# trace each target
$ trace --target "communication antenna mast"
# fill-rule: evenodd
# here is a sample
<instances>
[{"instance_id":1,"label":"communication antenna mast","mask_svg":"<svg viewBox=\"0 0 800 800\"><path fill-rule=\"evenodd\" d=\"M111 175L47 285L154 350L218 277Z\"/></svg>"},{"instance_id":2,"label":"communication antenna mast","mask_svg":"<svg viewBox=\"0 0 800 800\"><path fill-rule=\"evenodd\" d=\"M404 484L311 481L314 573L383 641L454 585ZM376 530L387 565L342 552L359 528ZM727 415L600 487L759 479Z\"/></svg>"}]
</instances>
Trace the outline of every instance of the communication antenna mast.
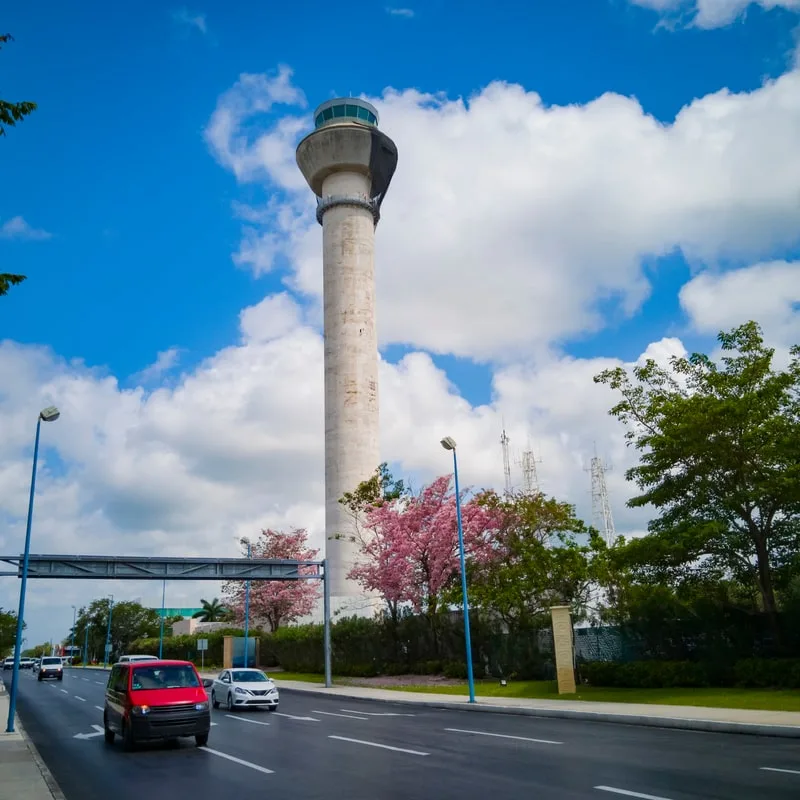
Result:
<instances>
[{"instance_id":1,"label":"communication antenna mast","mask_svg":"<svg viewBox=\"0 0 800 800\"><path fill-rule=\"evenodd\" d=\"M500 441L503 453L503 462L505 489L505 494L510 495L512 491L510 458L509 453L509 439L504 428L503 428Z\"/></svg>"},{"instance_id":2,"label":"communication antenna mast","mask_svg":"<svg viewBox=\"0 0 800 800\"><path fill-rule=\"evenodd\" d=\"M523 452L519 461L523 476L523 493L530 496L540 493L540 488L536 464L541 460L535 458L534 452L529 439L527 449Z\"/></svg>"},{"instance_id":3,"label":"communication antenna mast","mask_svg":"<svg viewBox=\"0 0 800 800\"><path fill-rule=\"evenodd\" d=\"M590 463L593 525L603 536L607 545L611 546L616 538L615 527L605 477L606 468L602 460L596 453Z\"/></svg>"}]
</instances>

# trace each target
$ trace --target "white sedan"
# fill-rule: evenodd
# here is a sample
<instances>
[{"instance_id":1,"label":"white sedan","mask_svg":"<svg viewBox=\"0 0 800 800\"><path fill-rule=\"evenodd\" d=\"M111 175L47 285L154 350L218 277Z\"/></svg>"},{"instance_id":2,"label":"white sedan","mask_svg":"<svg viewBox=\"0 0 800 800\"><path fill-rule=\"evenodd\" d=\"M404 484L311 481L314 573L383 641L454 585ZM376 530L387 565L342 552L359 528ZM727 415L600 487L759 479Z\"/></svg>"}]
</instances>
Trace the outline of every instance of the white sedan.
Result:
<instances>
[{"instance_id":1,"label":"white sedan","mask_svg":"<svg viewBox=\"0 0 800 800\"><path fill-rule=\"evenodd\" d=\"M266 708L273 712L277 709L279 701L279 693L273 681L262 670L246 668L248 669L231 669L223 670L213 682L210 695L212 706L217 709L222 704L230 711L247 707Z\"/></svg>"}]
</instances>

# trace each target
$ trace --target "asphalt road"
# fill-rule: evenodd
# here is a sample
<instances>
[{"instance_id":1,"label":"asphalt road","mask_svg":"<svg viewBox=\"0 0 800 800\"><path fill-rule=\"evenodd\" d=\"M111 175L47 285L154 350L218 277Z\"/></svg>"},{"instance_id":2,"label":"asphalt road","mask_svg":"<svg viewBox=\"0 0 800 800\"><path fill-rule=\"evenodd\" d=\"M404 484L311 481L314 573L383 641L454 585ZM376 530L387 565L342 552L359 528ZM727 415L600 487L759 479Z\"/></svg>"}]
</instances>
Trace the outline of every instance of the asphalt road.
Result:
<instances>
[{"instance_id":1,"label":"asphalt road","mask_svg":"<svg viewBox=\"0 0 800 800\"><path fill-rule=\"evenodd\" d=\"M96 670L68 669L64 681L38 683L32 673L22 672L18 708L23 723L68 800L156 800L249 798L267 794L292 800L497 800L537 797L551 800L638 798L653 800L796 800L800 795L800 748L794 740L740 735L654 729L602 723L422 709L283 692L279 714L250 710L230 715L222 709L212 712L213 725L208 748L197 748L192 740L182 740L178 748L154 744L126 754L118 743L107 747L100 732L106 675Z\"/></svg>"}]
</instances>

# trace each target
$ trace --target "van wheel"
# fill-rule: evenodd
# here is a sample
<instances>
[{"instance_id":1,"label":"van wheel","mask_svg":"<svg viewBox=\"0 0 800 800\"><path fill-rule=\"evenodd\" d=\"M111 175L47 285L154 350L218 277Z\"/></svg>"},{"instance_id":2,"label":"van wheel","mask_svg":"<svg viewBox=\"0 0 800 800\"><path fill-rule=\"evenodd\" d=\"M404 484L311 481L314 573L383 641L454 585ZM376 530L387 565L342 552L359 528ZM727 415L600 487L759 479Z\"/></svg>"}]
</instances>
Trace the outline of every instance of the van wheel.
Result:
<instances>
[{"instance_id":1,"label":"van wheel","mask_svg":"<svg viewBox=\"0 0 800 800\"><path fill-rule=\"evenodd\" d=\"M135 741L132 730L128 722L124 722L122 732L123 746L126 751L132 751L135 747Z\"/></svg>"},{"instance_id":2,"label":"van wheel","mask_svg":"<svg viewBox=\"0 0 800 800\"><path fill-rule=\"evenodd\" d=\"M217 701L216 696L214 690L212 690L211 697L212 707L217 710L220 706L219 702Z\"/></svg>"},{"instance_id":3,"label":"van wheel","mask_svg":"<svg viewBox=\"0 0 800 800\"><path fill-rule=\"evenodd\" d=\"M202 734L198 734L195 736L196 746L199 747L203 747L207 745L209 737L209 733L204 733Z\"/></svg>"},{"instance_id":4,"label":"van wheel","mask_svg":"<svg viewBox=\"0 0 800 800\"><path fill-rule=\"evenodd\" d=\"M106 744L113 745L115 740L116 733L108 728L106 720L104 718L104 740Z\"/></svg>"}]
</instances>

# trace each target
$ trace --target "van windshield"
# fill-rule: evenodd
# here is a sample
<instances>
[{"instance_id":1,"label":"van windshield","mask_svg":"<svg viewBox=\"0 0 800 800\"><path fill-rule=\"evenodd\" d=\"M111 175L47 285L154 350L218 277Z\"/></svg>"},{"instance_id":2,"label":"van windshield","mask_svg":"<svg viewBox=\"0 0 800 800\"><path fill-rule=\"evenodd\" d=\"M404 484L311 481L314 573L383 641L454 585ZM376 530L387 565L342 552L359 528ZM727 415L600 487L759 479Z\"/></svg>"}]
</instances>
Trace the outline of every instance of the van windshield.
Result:
<instances>
[{"instance_id":1,"label":"van windshield","mask_svg":"<svg viewBox=\"0 0 800 800\"><path fill-rule=\"evenodd\" d=\"M60 658L52 657L47 657L42 659L42 665L46 665L61 664L62 662Z\"/></svg>"},{"instance_id":2,"label":"van windshield","mask_svg":"<svg viewBox=\"0 0 800 800\"><path fill-rule=\"evenodd\" d=\"M187 665L172 665L168 666L138 666L134 668L132 679L132 690L151 690L200 687L201 684L193 668Z\"/></svg>"}]
</instances>

